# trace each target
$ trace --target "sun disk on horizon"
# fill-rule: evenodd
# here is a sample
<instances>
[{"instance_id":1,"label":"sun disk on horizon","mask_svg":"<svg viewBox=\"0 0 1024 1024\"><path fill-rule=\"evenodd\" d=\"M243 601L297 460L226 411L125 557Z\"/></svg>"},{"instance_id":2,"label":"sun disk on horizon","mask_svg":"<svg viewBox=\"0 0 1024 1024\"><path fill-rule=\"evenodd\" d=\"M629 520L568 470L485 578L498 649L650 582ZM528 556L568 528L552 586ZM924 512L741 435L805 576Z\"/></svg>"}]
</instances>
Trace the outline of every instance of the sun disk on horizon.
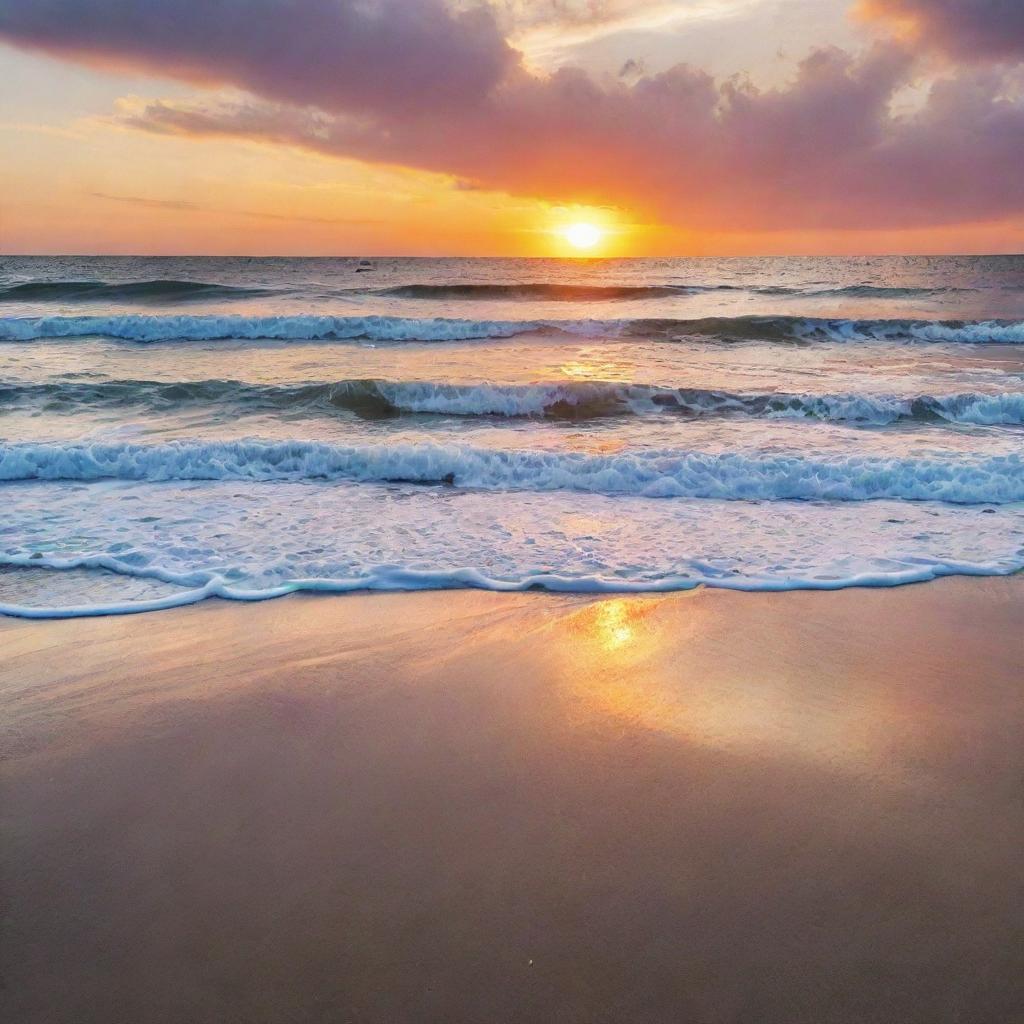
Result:
<instances>
[{"instance_id":1,"label":"sun disk on horizon","mask_svg":"<svg viewBox=\"0 0 1024 1024\"><path fill-rule=\"evenodd\" d=\"M600 244L604 236L604 231L594 224L581 222L568 225L561 230L562 237L574 248L584 251L593 249Z\"/></svg>"}]
</instances>

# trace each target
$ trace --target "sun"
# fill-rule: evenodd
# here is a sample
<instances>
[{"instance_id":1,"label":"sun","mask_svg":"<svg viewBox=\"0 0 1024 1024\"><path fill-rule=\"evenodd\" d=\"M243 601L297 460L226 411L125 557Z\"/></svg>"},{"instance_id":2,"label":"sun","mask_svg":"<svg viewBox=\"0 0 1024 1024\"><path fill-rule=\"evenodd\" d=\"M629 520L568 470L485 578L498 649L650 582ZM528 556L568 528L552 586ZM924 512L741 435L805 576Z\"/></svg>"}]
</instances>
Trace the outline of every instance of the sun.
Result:
<instances>
[{"instance_id":1,"label":"sun","mask_svg":"<svg viewBox=\"0 0 1024 1024\"><path fill-rule=\"evenodd\" d=\"M561 230L560 234L573 248L583 251L591 250L598 246L604 237L604 231L599 227L591 223L579 222L568 225Z\"/></svg>"}]
</instances>

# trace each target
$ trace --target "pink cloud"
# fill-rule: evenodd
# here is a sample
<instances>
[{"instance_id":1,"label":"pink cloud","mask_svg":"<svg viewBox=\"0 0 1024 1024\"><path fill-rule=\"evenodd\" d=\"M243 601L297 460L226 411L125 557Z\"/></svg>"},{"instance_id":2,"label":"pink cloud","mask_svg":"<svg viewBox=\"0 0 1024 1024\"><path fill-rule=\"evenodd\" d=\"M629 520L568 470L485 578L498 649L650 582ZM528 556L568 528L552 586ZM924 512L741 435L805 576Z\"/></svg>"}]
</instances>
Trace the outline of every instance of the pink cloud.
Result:
<instances>
[{"instance_id":1,"label":"pink cloud","mask_svg":"<svg viewBox=\"0 0 1024 1024\"><path fill-rule=\"evenodd\" d=\"M547 80L520 76L473 109L451 119L444 110L385 122L365 122L253 100L239 104L181 105L157 102L127 116L133 127L192 136L225 135L300 146L323 153L416 167L450 174L475 186L566 201L619 204L651 217L696 228L722 230L912 227L991 220L1024 211L1024 106L1002 98L1000 78L984 74L939 82L914 115L894 116L892 98L908 78L910 60L902 51L882 46L859 60L837 50L818 51L805 61L789 88L763 91L732 81L720 86L702 72L683 66L633 84L598 84L578 70L562 70Z\"/></svg>"},{"instance_id":2,"label":"pink cloud","mask_svg":"<svg viewBox=\"0 0 1024 1024\"><path fill-rule=\"evenodd\" d=\"M0 38L86 60L102 58L158 70L171 77L231 83L255 95L243 102L153 103L124 117L135 129L200 137L221 135L299 146L318 152L447 173L463 185L569 202L612 203L667 222L720 231L893 228L994 221L1024 213L1024 103L1006 96L1005 81L994 71L972 72L934 84L920 110L898 116L893 101L915 75L915 56L897 44L881 44L858 58L832 47L811 53L787 87L763 91L741 81L720 82L685 64L656 75L601 81L569 67L545 78L528 72L483 10L453 14L437 0L292 0L291 4L266 0L149 0L23 0L0 8Z\"/></svg>"}]
</instances>

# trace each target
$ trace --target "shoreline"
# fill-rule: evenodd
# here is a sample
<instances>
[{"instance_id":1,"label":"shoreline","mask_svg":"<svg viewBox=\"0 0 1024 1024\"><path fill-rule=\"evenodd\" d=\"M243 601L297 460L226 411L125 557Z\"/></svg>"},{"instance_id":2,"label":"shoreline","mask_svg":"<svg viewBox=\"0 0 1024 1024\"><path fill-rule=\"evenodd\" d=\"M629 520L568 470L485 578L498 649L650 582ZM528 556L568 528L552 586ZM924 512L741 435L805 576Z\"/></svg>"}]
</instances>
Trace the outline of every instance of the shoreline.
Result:
<instances>
[{"instance_id":1,"label":"shoreline","mask_svg":"<svg viewBox=\"0 0 1024 1024\"><path fill-rule=\"evenodd\" d=\"M19 1024L205 1022L613 1022L994 1024L1024 1016L1023 806L1018 793L1024 758L1024 578L945 578L926 585L746 595L714 588L645 596L505 594L467 590L293 596L246 606L218 599L155 614L35 621L0 617L2 723L0 885L5 911L0 926L0 1009Z\"/></svg>"},{"instance_id":2,"label":"shoreline","mask_svg":"<svg viewBox=\"0 0 1024 1024\"><path fill-rule=\"evenodd\" d=\"M595 600L632 597L685 595L706 589L745 594L831 593L849 590L894 589L951 579L1006 579L1024 576L1024 567L1002 570L966 565L940 572L933 565L897 573L864 573L853 577L824 580L695 578L668 577L655 581L614 581L604 577L575 577L547 574L516 581L491 578L474 569L443 571L395 569L375 577L346 580L316 579L293 581L260 591L233 588L218 576L186 591L191 574L126 569L107 556L92 556L84 558L56 559L42 565L32 557L10 558L0 568L0 580L5 572L73 572L97 570L138 583L173 586L180 591L152 598L109 603L47 607L0 601L0 624L7 620L51 621L128 616L168 611L220 601L241 605L265 603L295 596L328 597L478 592L482 593L563 596Z\"/></svg>"}]
</instances>

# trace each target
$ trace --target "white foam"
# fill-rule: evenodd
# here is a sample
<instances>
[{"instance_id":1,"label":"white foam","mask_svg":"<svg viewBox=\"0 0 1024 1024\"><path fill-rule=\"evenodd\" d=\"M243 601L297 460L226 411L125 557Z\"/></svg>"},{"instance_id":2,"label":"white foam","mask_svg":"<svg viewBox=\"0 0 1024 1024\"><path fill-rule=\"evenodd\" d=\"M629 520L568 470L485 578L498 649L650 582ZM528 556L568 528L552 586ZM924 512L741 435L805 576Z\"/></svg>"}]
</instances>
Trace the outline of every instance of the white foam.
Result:
<instances>
[{"instance_id":1,"label":"white foam","mask_svg":"<svg viewBox=\"0 0 1024 1024\"><path fill-rule=\"evenodd\" d=\"M664 388L596 382L590 383L515 385L449 385L424 382L379 382L373 385L394 408L402 411L463 415L542 416L561 406L568 410L643 413L681 411L693 414L729 414L778 418L814 418L884 425L904 419L941 419L949 422L985 425L1012 425L1024 423L1024 392L989 394L978 392L933 396L878 395L858 392L831 394L762 392L748 393Z\"/></svg>"},{"instance_id":2,"label":"white foam","mask_svg":"<svg viewBox=\"0 0 1024 1024\"><path fill-rule=\"evenodd\" d=\"M299 591L404 590L473 587L511 592L533 588L601 594L683 590L699 585L751 591L889 586L953 574L1000 575L1024 566L1024 506L1003 506L988 514L970 507L885 501L823 505L800 502L662 501L575 493L477 492L394 484L232 483L94 484L29 483L7 489L0 565L43 571L78 570L161 582L179 589L144 600L116 600L116 580L107 579L92 600L87 586L68 600L19 600L12 580L0 612L38 617L63 617L166 608L214 597L259 601Z\"/></svg>"},{"instance_id":3,"label":"white foam","mask_svg":"<svg viewBox=\"0 0 1024 1024\"><path fill-rule=\"evenodd\" d=\"M892 341L909 340L936 343L969 344L1024 344L1024 322L989 321L967 322L829 320L806 318L796 324L795 332L799 337L812 338L820 335L834 341Z\"/></svg>"},{"instance_id":4,"label":"white foam","mask_svg":"<svg viewBox=\"0 0 1024 1024\"><path fill-rule=\"evenodd\" d=\"M583 319L483 320L384 316L290 315L256 316L222 315L125 315L96 316L0 317L0 341L13 342L96 336L135 342L258 340L441 342L504 338L545 329L596 338L639 337L855 342L920 342L966 344L1024 344L1024 322L991 320L974 322L846 319L781 316L714 317L690 320L664 319Z\"/></svg>"},{"instance_id":5,"label":"white foam","mask_svg":"<svg viewBox=\"0 0 1024 1024\"><path fill-rule=\"evenodd\" d=\"M150 407L163 414L169 407L232 406L239 411L286 411L291 419L305 410L316 415L341 409L440 414L449 416L558 417L671 414L758 417L773 419L816 419L883 426L901 420L943 421L984 425L1015 425L1024 423L1024 393L1006 391L908 395L862 392L827 394L675 388L598 381L570 381L524 384L472 383L468 384L360 378L340 381L266 385L219 379L160 381L119 380L0 384L0 402L10 406L54 408L77 413L92 408Z\"/></svg>"},{"instance_id":6,"label":"white foam","mask_svg":"<svg viewBox=\"0 0 1024 1024\"><path fill-rule=\"evenodd\" d=\"M389 316L356 316L306 315L249 317L229 315L115 315L111 316L84 316L16 317L0 318L0 341L21 342L48 339L98 336L134 342L249 340L354 341L456 341L483 338L504 338L538 329L540 324L527 321L483 321L437 318L418 319Z\"/></svg>"},{"instance_id":7,"label":"white foam","mask_svg":"<svg viewBox=\"0 0 1024 1024\"><path fill-rule=\"evenodd\" d=\"M244 480L289 481L310 479L439 483L493 490L568 490L609 494L737 500L803 500L858 501L884 498L994 504L1024 501L1024 460L1020 455L892 457L855 453L827 456L785 452L758 453L658 450L597 454L579 452L495 449L456 444L413 443L346 445L307 441L248 441L181 441L162 444L108 443L30 443L0 445L0 481L35 480Z\"/></svg>"}]
</instances>

